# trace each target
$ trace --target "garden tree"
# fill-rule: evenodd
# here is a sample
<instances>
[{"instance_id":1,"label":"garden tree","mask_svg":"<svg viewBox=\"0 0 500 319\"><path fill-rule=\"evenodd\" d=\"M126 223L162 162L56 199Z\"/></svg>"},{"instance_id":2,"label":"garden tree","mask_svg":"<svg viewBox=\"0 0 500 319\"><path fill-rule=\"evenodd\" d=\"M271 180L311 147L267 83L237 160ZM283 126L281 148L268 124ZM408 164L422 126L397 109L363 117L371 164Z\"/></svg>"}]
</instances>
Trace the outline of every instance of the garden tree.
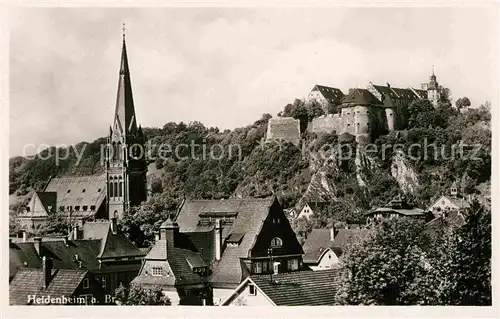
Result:
<instances>
[{"instance_id":1,"label":"garden tree","mask_svg":"<svg viewBox=\"0 0 500 319\"><path fill-rule=\"evenodd\" d=\"M163 188L163 186L162 181L160 177L155 175L151 177L151 191L153 194L160 193L162 192Z\"/></svg>"},{"instance_id":2,"label":"garden tree","mask_svg":"<svg viewBox=\"0 0 500 319\"><path fill-rule=\"evenodd\" d=\"M308 113L308 121L312 121L312 119L320 116L325 114L323 109L319 103L315 101L314 101L307 103L306 106Z\"/></svg>"},{"instance_id":3,"label":"garden tree","mask_svg":"<svg viewBox=\"0 0 500 319\"><path fill-rule=\"evenodd\" d=\"M120 305L171 305L171 302L168 296L164 295L160 286L155 286L151 288L143 288L137 284L132 283L127 287L123 286L122 284L116 289L115 294L115 301Z\"/></svg>"},{"instance_id":4,"label":"garden tree","mask_svg":"<svg viewBox=\"0 0 500 319\"><path fill-rule=\"evenodd\" d=\"M465 114L470 120L474 122L474 123L483 121L488 122L492 121L491 120L491 103L489 102L485 102L484 104L480 105L477 109L475 108L468 109L466 113Z\"/></svg>"},{"instance_id":5,"label":"garden tree","mask_svg":"<svg viewBox=\"0 0 500 319\"><path fill-rule=\"evenodd\" d=\"M492 305L491 276L491 212L485 209L476 201L466 213L465 224L457 230L453 238L453 242L449 251L449 257L444 259L443 266L444 270L440 274L446 284L442 296L442 300L445 304L456 305Z\"/></svg>"},{"instance_id":6,"label":"garden tree","mask_svg":"<svg viewBox=\"0 0 500 319\"><path fill-rule=\"evenodd\" d=\"M11 214L9 214L9 236L17 236L17 235L22 229L20 224L17 219L15 215Z\"/></svg>"},{"instance_id":7,"label":"garden tree","mask_svg":"<svg viewBox=\"0 0 500 319\"><path fill-rule=\"evenodd\" d=\"M68 235L71 229L72 222L74 222L67 217L60 213L49 213L46 224L41 228L34 231L34 236L46 236L44 235L61 236Z\"/></svg>"},{"instance_id":8,"label":"garden tree","mask_svg":"<svg viewBox=\"0 0 500 319\"><path fill-rule=\"evenodd\" d=\"M461 97L463 98L459 98L455 103L457 109L459 110L463 108L463 107L467 107L471 105L471 103L468 97Z\"/></svg>"},{"instance_id":9,"label":"garden tree","mask_svg":"<svg viewBox=\"0 0 500 319\"><path fill-rule=\"evenodd\" d=\"M347 272L337 299L338 304L353 305L398 305L425 304L431 302L421 295L421 290L429 286L427 282L422 280L429 272L424 261L425 254L419 246L419 235L422 231L424 223L418 220L403 218L398 219L384 220L375 227L374 232L370 238L358 245L355 245L343 255L342 262Z\"/></svg>"}]
</instances>

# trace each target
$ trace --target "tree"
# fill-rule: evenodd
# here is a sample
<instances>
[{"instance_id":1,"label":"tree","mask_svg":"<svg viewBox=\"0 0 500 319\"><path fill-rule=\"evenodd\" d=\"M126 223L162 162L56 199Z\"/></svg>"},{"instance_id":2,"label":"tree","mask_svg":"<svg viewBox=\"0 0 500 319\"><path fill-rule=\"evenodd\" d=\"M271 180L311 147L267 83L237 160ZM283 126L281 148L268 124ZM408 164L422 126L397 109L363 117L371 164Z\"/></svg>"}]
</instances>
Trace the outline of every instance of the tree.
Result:
<instances>
[{"instance_id":1,"label":"tree","mask_svg":"<svg viewBox=\"0 0 500 319\"><path fill-rule=\"evenodd\" d=\"M457 305L492 305L491 276L491 215L490 211L486 210L476 202L472 206L467 212L464 226L459 228L453 240L453 244L449 259L444 263L445 269L441 275L447 283L445 291L443 293L443 299L446 304Z\"/></svg>"},{"instance_id":2,"label":"tree","mask_svg":"<svg viewBox=\"0 0 500 319\"><path fill-rule=\"evenodd\" d=\"M455 104L457 109L459 110L463 108L463 107L467 107L471 105L471 103L468 97L462 97L457 100Z\"/></svg>"},{"instance_id":3,"label":"tree","mask_svg":"<svg viewBox=\"0 0 500 319\"><path fill-rule=\"evenodd\" d=\"M411 103L408 108L408 122L409 128L419 127L420 128L427 128L434 125L434 119L435 121L434 113L435 109L430 101L425 99L420 99L422 100L417 100Z\"/></svg>"},{"instance_id":4,"label":"tree","mask_svg":"<svg viewBox=\"0 0 500 319\"><path fill-rule=\"evenodd\" d=\"M315 101L312 102L307 104L308 117L308 121L312 121L312 119L320 116L325 114L323 109L320 104Z\"/></svg>"},{"instance_id":5,"label":"tree","mask_svg":"<svg viewBox=\"0 0 500 319\"><path fill-rule=\"evenodd\" d=\"M132 283L129 287L126 287L121 284L115 291L115 300L121 305L171 305L171 302L168 296L164 295L160 286L155 286L149 289L143 288L140 285Z\"/></svg>"},{"instance_id":6,"label":"tree","mask_svg":"<svg viewBox=\"0 0 500 319\"><path fill-rule=\"evenodd\" d=\"M342 288L337 300L340 304L389 305L399 305L424 304L428 303L420 293L423 288L428 286L426 281L421 279L427 276L428 271L424 261L425 254L419 246L419 236L423 227L423 222L406 218L395 219L383 221L375 227L375 232L372 237L353 247L344 254L342 260L347 271Z\"/></svg>"}]
</instances>

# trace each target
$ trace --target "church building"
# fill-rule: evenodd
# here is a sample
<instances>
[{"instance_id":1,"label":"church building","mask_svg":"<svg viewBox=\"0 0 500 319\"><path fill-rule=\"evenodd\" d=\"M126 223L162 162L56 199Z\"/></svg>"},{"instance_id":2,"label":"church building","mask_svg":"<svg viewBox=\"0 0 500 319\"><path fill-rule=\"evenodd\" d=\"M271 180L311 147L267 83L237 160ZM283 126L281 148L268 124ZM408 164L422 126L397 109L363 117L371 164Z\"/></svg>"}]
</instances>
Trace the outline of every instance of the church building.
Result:
<instances>
[{"instance_id":1,"label":"church building","mask_svg":"<svg viewBox=\"0 0 500 319\"><path fill-rule=\"evenodd\" d=\"M60 214L72 224L78 224L83 225L83 220L121 218L130 207L138 206L147 199L147 161L145 157L145 139L141 127L137 123L132 90L125 38L123 33L121 60L120 64L118 86L114 116L112 122L106 148L106 166L104 174L78 177L68 176L51 178L47 183L43 191L34 192L29 203L18 216L18 220L26 231L35 231L43 228L51 214Z\"/></svg>"}]
</instances>

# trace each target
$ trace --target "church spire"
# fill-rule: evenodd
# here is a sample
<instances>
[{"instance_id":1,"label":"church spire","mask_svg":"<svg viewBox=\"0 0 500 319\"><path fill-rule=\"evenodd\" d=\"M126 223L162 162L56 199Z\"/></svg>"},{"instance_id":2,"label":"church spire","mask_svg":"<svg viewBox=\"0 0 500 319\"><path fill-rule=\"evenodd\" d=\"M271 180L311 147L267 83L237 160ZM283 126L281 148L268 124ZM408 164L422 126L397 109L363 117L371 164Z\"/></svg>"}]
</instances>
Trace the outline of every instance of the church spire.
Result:
<instances>
[{"instance_id":1,"label":"church spire","mask_svg":"<svg viewBox=\"0 0 500 319\"><path fill-rule=\"evenodd\" d=\"M122 32L122 50L120 66L118 87L114 120L113 129L115 136L117 136L117 131L126 136L131 133L135 133L137 130L137 124L135 116L135 111L132 92L129 69L125 37L125 28L123 25Z\"/></svg>"}]
</instances>

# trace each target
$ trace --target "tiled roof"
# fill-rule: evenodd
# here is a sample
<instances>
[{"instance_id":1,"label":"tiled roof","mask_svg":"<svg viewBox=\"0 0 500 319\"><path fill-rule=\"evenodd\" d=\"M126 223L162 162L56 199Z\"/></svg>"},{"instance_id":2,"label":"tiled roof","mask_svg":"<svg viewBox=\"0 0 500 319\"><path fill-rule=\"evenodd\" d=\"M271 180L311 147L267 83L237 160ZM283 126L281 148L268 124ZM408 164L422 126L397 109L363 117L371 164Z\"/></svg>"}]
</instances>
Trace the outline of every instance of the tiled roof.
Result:
<instances>
[{"instance_id":1,"label":"tiled roof","mask_svg":"<svg viewBox=\"0 0 500 319\"><path fill-rule=\"evenodd\" d=\"M370 92L366 89L361 89L355 88L357 89L352 89L347 96L343 98L342 105L345 106L363 105L362 106L368 105L375 106L382 106L381 102Z\"/></svg>"},{"instance_id":2,"label":"tiled roof","mask_svg":"<svg viewBox=\"0 0 500 319\"><path fill-rule=\"evenodd\" d=\"M101 240L101 251L98 258L105 258L130 257L140 257L146 254L140 250L127 238L123 234L119 233L114 234L110 231L108 231L107 236Z\"/></svg>"},{"instance_id":3,"label":"tiled roof","mask_svg":"<svg viewBox=\"0 0 500 319\"><path fill-rule=\"evenodd\" d=\"M415 93L420 99L426 99L428 96L427 91L425 90L418 89L412 88L412 89Z\"/></svg>"},{"instance_id":4,"label":"tiled roof","mask_svg":"<svg viewBox=\"0 0 500 319\"><path fill-rule=\"evenodd\" d=\"M225 240L229 234L244 234L241 243L236 247L227 247L222 254L220 261L216 262L213 266L212 283L222 283L237 284L241 282L242 278L242 271L240 263L240 257L247 258L255 240L255 238L269 212L271 205L276 201L275 197L263 199L239 199L217 200L186 200L179 212L177 219L181 232L188 232L198 230L199 213L237 213L237 216L232 225L223 225L223 240Z\"/></svg>"},{"instance_id":5,"label":"tiled roof","mask_svg":"<svg viewBox=\"0 0 500 319\"><path fill-rule=\"evenodd\" d=\"M399 99L413 100L421 98L415 94L411 89L393 88L391 86L391 88L397 95Z\"/></svg>"},{"instance_id":6,"label":"tiled roof","mask_svg":"<svg viewBox=\"0 0 500 319\"><path fill-rule=\"evenodd\" d=\"M32 295L40 295L58 297L64 296L68 297L72 295L78 287L86 275L88 271L81 269L52 269L52 277L47 288L42 287L44 275L42 269L32 269L23 269L19 271L13 279L9 286L9 297L11 305L28 305L28 300L27 296Z\"/></svg>"},{"instance_id":7,"label":"tiled roof","mask_svg":"<svg viewBox=\"0 0 500 319\"><path fill-rule=\"evenodd\" d=\"M303 258L305 263L317 263L325 251L327 249L333 247L334 241L330 241L330 229L313 229L311 233L308 235L303 247L305 254Z\"/></svg>"},{"instance_id":8,"label":"tiled roof","mask_svg":"<svg viewBox=\"0 0 500 319\"><path fill-rule=\"evenodd\" d=\"M465 224L465 219L463 215L459 211L453 210L444 215L442 215L431 220L425 225L423 233L429 235L432 239L439 234L439 230L449 231L460 227Z\"/></svg>"},{"instance_id":9,"label":"tiled roof","mask_svg":"<svg viewBox=\"0 0 500 319\"><path fill-rule=\"evenodd\" d=\"M250 278L260 290L266 294L277 306L309 306L332 305L335 303L335 298L338 292L343 269L328 269L330 270L312 271L301 271L277 274L272 276L272 283L269 275L251 276Z\"/></svg>"},{"instance_id":10,"label":"tiled roof","mask_svg":"<svg viewBox=\"0 0 500 319\"><path fill-rule=\"evenodd\" d=\"M88 206L89 211L91 206L95 206L97 210L106 197L106 174L96 176L68 177L52 178L45 189L45 192L53 192L57 193L57 211L63 206L66 210L68 206L74 207L79 205L81 210L83 206ZM72 211L73 216L78 212Z\"/></svg>"},{"instance_id":11,"label":"tiled roof","mask_svg":"<svg viewBox=\"0 0 500 319\"><path fill-rule=\"evenodd\" d=\"M316 86L313 89L313 91L317 89L329 103L340 104L345 95L344 94L340 89L336 88L318 85L314 85Z\"/></svg>"},{"instance_id":12,"label":"tiled roof","mask_svg":"<svg viewBox=\"0 0 500 319\"><path fill-rule=\"evenodd\" d=\"M397 99L398 97L397 95L390 87L386 86L377 85L373 85L374 88L386 98L388 97L393 99Z\"/></svg>"}]
</instances>

